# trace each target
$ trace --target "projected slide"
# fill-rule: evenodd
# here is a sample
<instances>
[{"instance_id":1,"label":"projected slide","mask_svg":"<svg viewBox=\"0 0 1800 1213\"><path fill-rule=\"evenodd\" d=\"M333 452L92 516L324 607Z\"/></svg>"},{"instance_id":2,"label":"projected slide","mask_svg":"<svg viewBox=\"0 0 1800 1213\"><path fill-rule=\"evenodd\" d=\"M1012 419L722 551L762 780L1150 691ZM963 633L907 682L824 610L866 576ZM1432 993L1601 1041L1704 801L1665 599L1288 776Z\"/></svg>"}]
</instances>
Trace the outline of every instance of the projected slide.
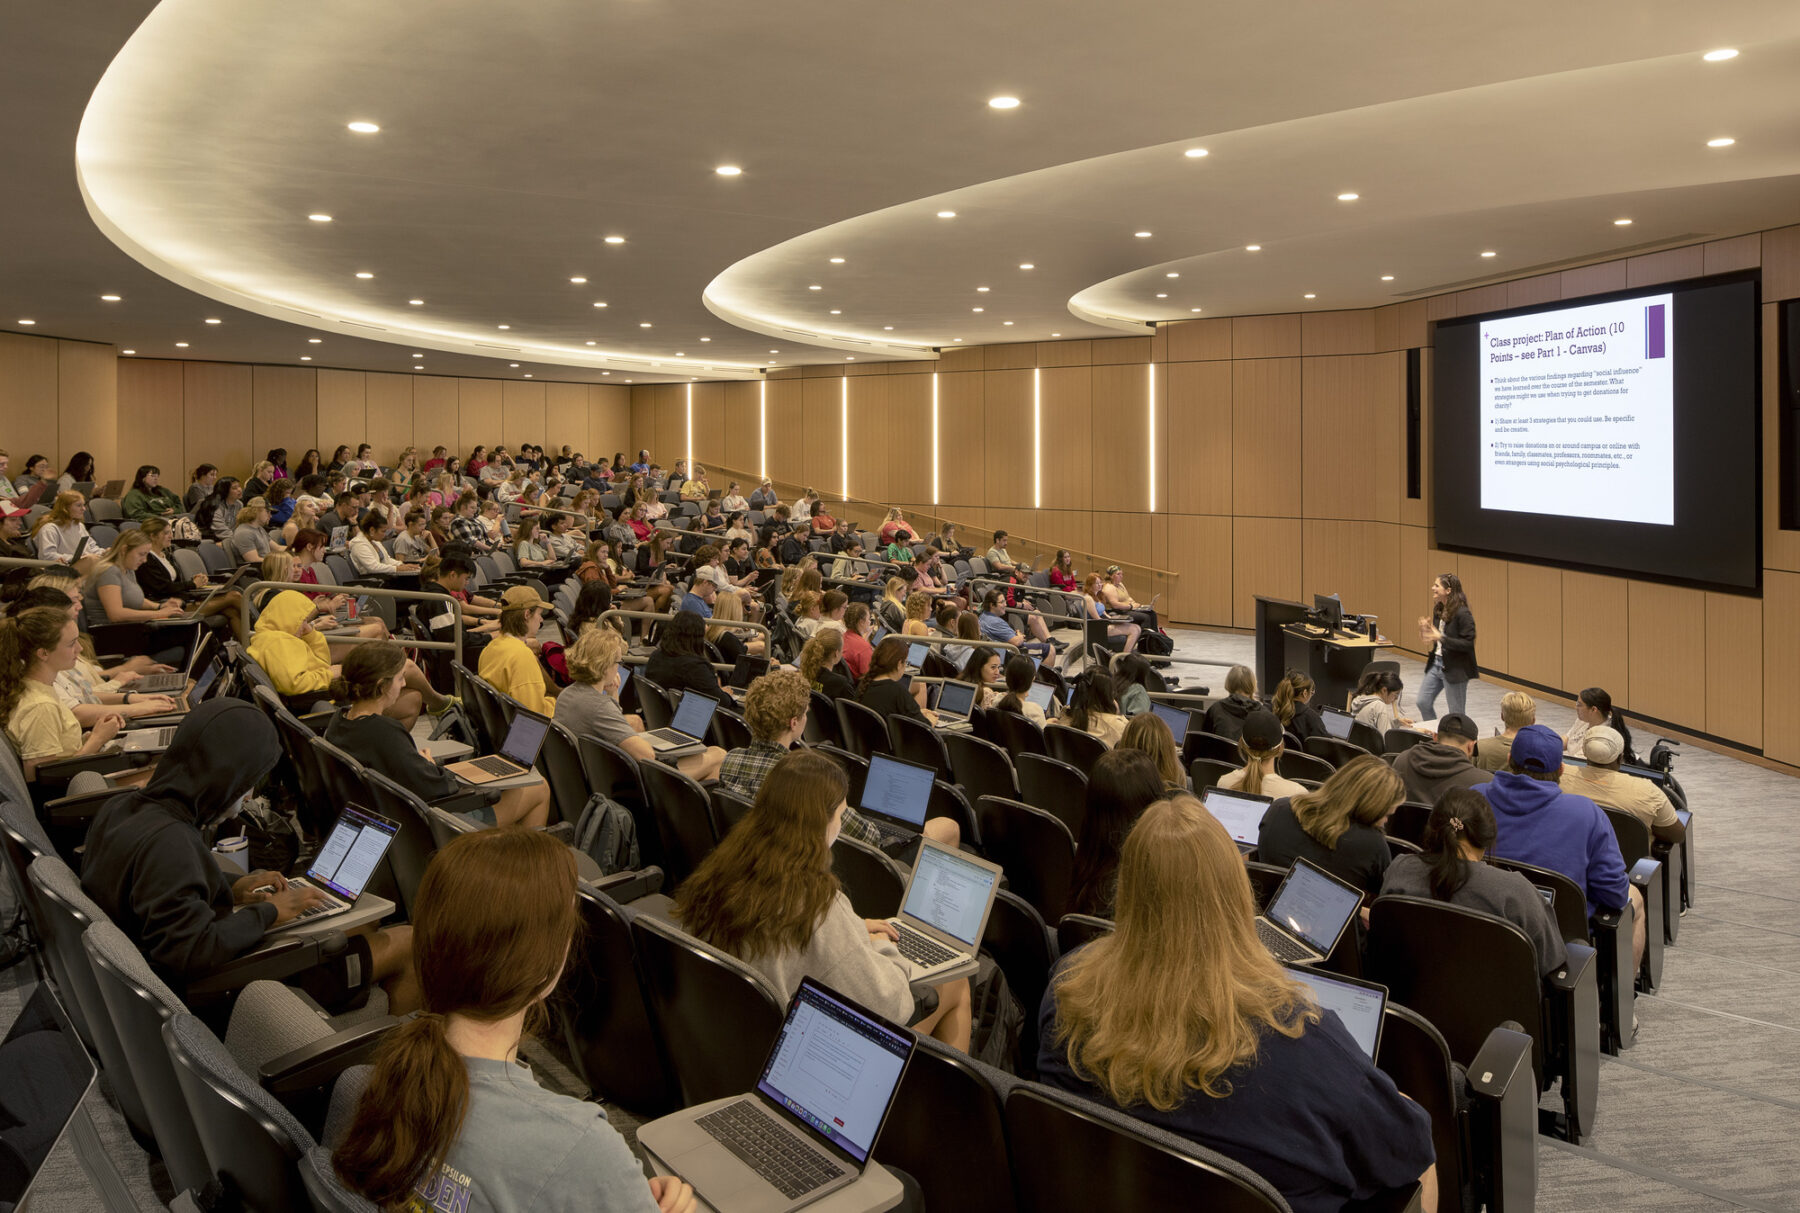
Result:
<instances>
[{"instance_id":1,"label":"projected slide","mask_svg":"<svg viewBox=\"0 0 1800 1213\"><path fill-rule=\"evenodd\" d=\"M1674 525L1674 295L1667 294L1483 321L1479 326L1480 506L1485 509L1663 525Z\"/></svg>"}]
</instances>

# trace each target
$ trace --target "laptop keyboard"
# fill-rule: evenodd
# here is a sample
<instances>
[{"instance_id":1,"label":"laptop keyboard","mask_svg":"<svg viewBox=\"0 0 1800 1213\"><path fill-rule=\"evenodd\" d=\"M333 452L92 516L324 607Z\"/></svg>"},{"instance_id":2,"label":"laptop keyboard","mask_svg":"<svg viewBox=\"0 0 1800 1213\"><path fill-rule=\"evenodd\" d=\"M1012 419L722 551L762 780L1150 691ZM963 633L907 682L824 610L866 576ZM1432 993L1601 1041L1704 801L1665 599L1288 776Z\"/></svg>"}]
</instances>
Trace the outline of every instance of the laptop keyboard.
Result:
<instances>
[{"instance_id":1,"label":"laptop keyboard","mask_svg":"<svg viewBox=\"0 0 1800 1213\"><path fill-rule=\"evenodd\" d=\"M928 968L957 959L961 953L949 949L924 935L901 926L897 928L899 934L898 949L904 957L923 967Z\"/></svg>"},{"instance_id":2,"label":"laptop keyboard","mask_svg":"<svg viewBox=\"0 0 1800 1213\"><path fill-rule=\"evenodd\" d=\"M327 892L325 902L308 908L295 916L294 921L302 921L335 912L343 907L344 903ZM312 889L318 887L300 878L292 878L289 883Z\"/></svg>"},{"instance_id":3,"label":"laptop keyboard","mask_svg":"<svg viewBox=\"0 0 1800 1213\"><path fill-rule=\"evenodd\" d=\"M696 1124L790 1199L798 1198L843 1175L844 1171L828 1159L804 1146L750 1101L740 1101L697 1119Z\"/></svg>"},{"instance_id":4,"label":"laptop keyboard","mask_svg":"<svg viewBox=\"0 0 1800 1213\"><path fill-rule=\"evenodd\" d=\"M1316 953L1273 927L1265 919L1259 918L1255 920L1258 935L1267 950L1278 960L1297 961L1311 961L1316 959Z\"/></svg>"},{"instance_id":5,"label":"laptop keyboard","mask_svg":"<svg viewBox=\"0 0 1800 1213\"><path fill-rule=\"evenodd\" d=\"M497 756L487 756L470 760L474 766L486 773L499 777L506 777L519 773L519 767L510 760Z\"/></svg>"},{"instance_id":6,"label":"laptop keyboard","mask_svg":"<svg viewBox=\"0 0 1800 1213\"><path fill-rule=\"evenodd\" d=\"M909 843L917 834L886 823L865 817L864 819L880 840L879 847L885 852Z\"/></svg>"},{"instance_id":7,"label":"laptop keyboard","mask_svg":"<svg viewBox=\"0 0 1800 1213\"><path fill-rule=\"evenodd\" d=\"M159 693L168 691L185 689L187 685L187 675L180 673L171 673L146 676L137 680L128 688L136 693Z\"/></svg>"}]
</instances>

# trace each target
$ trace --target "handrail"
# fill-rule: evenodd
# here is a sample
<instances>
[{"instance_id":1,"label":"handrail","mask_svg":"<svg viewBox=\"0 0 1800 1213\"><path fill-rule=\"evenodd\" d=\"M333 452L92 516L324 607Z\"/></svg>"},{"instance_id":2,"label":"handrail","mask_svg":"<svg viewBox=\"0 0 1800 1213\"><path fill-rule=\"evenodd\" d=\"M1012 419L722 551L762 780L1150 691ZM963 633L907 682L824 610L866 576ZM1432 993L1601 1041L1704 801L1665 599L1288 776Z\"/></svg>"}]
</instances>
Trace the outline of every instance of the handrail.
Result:
<instances>
[{"instance_id":1,"label":"handrail","mask_svg":"<svg viewBox=\"0 0 1800 1213\"><path fill-rule=\"evenodd\" d=\"M667 622L674 618L674 613L633 611L613 607L596 618L595 622L604 624L614 619L637 619ZM709 629L715 625L725 629L745 628L760 632L765 636L765 655L772 642L772 634L766 626L749 620L713 622L709 620L706 625ZM638 658L628 650L620 660L627 664L646 664L649 658ZM717 671L730 671L734 669L734 665L708 662ZM573 637L568 642L573 644Z\"/></svg>"},{"instance_id":2,"label":"handrail","mask_svg":"<svg viewBox=\"0 0 1800 1213\"><path fill-rule=\"evenodd\" d=\"M35 568L72 568L72 566L61 562L49 560L11 557L0 558L0 567L5 569L26 567Z\"/></svg>"},{"instance_id":3,"label":"handrail","mask_svg":"<svg viewBox=\"0 0 1800 1213\"><path fill-rule=\"evenodd\" d=\"M1003 642L983 637L968 639L953 637L945 637L937 634L923 635L909 635L902 632L891 632L882 640L897 639L909 645L916 643L923 643L936 647L962 646L972 648L988 648L1002 651L1016 655L1021 652L1020 647L1010 642Z\"/></svg>"},{"instance_id":4,"label":"handrail","mask_svg":"<svg viewBox=\"0 0 1800 1213\"><path fill-rule=\"evenodd\" d=\"M449 594L412 590L394 590L381 587L326 587L316 583L276 582L257 580L244 589L240 606L244 635L252 634L250 613L252 601L260 589L295 590L314 596L332 597L332 590L344 592L347 597L380 597L442 602L452 605L453 640L449 641L424 640L408 638L404 645L409 648L451 651L458 662L462 661L463 642L462 603ZM331 636L331 640L338 643L365 643L373 639L359 636Z\"/></svg>"}]
</instances>

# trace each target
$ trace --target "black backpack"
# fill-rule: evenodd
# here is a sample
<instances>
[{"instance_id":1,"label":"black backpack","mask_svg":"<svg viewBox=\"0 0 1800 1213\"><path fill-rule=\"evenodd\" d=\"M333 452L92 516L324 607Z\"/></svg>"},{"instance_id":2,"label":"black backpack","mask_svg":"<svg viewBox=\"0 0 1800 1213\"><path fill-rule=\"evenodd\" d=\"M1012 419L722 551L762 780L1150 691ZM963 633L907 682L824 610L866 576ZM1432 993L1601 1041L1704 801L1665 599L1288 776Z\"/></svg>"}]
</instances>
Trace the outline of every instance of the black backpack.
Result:
<instances>
[{"instance_id":1,"label":"black backpack","mask_svg":"<svg viewBox=\"0 0 1800 1213\"><path fill-rule=\"evenodd\" d=\"M576 822L573 847L589 855L605 875L638 869L642 864L636 821L628 809L600 793L593 793Z\"/></svg>"}]
</instances>

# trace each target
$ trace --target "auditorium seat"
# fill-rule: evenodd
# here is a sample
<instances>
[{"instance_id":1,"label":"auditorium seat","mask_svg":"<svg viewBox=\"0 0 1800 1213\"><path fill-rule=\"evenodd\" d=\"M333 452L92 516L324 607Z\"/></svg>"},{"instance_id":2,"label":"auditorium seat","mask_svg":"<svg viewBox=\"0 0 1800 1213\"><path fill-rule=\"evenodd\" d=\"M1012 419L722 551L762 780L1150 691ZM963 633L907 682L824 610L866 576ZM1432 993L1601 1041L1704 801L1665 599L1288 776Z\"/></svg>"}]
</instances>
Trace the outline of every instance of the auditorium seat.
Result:
<instances>
[{"instance_id":1,"label":"auditorium seat","mask_svg":"<svg viewBox=\"0 0 1800 1213\"><path fill-rule=\"evenodd\" d=\"M1022 800L1026 803L1051 813L1061 819L1074 835L1079 836L1085 813L1088 778L1085 774L1070 764L1045 756L1015 753L1013 757Z\"/></svg>"},{"instance_id":2,"label":"auditorium seat","mask_svg":"<svg viewBox=\"0 0 1800 1213\"><path fill-rule=\"evenodd\" d=\"M1000 1097L981 1066L962 1053L922 1034L873 1153L877 1162L903 1170L920 1184L928 1209L966 1209L994 1213L1013 1213L1015 1208Z\"/></svg>"},{"instance_id":3,"label":"auditorium seat","mask_svg":"<svg viewBox=\"0 0 1800 1213\"><path fill-rule=\"evenodd\" d=\"M964 788L966 793L977 801L987 796L1017 799L1019 794L1016 773L1008 754L997 745L965 733L952 732L942 734L956 782Z\"/></svg>"},{"instance_id":4,"label":"auditorium seat","mask_svg":"<svg viewBox=\"0 0 1800 1213\"><path fill-rule=\"evenodd\" d=\"M893 861L875 847L840 834L831 847L832 869L857 915L866 919L885 919L898 914L905 889L907 876Z\"/></svg>"},{"instance_id":5,"label":"auditorium seat","mask_svg":"<svg viewBox=\"0 0 1800 1213\"><path fill-rule=\"evenodd\" d=\"M1071 913L1063 915L1056 926L1056 935L1059 954L1065 956L1081 946L1114 931L1114 924L1112 920L1088 914Z\"/></svg>"},{"instance_id":6,"label":"auditorium seat","mask_svg":"<svg viewBox=\"0 0 1800 1213\"><path fill-rule=\"evenodd\" d=\"M896 757L931 768L935 778L948 778L950 774L950 759L940 734L927 721L894 713L887 718L892 754Z\"/></svg>"},{"instance_id":7,"label":"auditorium seat","mask_svg":"<svg viewBox=\"0 0 1800 1213\"><path fill-rule=\"evenodd\" d=\"M1197 796L1203 796L1206 791L1214 786L1225 776L1243 768L1238 763L1221 761L1216 759L1197 758L1188 767L1193 793Z\"/></svg>"},{"instance_id":8,"label":"auditorium seat","mask_svg":"<svg viewBox=\"0 0 1800 1213\"><path fill-rule=\"evenodd\" d=\"M980 947L1003 972L1009 989L1025 1013L1014 1060L1015 1072L1035 1077L1038 1045L1038 1009L1049 983L1050 972L1056 958L1055 940L1045 924L1045 919L1027 900L1006 889L997 891Z\"/></svg>"},{"instance_id":9,"label":"auditorium seat","mask_svg":"<svg viewBox=\"0 0 1800 1213\"><path fill-rule=\"evenodd\" d=\"M648 805L660 840L662 859L658 864L666 873L671 889L675 888L695 870L717 843L707 794L695 780L672 766L653 761L638 764Z\"/></svg>"},{"instance_id":10,"label":"auditorium seat","mask_svg":"<svg viewBox=\"0 0 1800 1213\"><path fill-rule=\"evenodd\" d=\"M891 754L893 749L887 721L878 713L857 701L845 698L835 701L834 708L838 729L846 750L865 761L874 754Z\"/></svg>"},{"instance_id":11,"label":"auditorium seat","mask_svg":"<svg viewBox=\"0 0 1800 1213\"><path fill-rule=\"evenodd\" d=\"M660 1115L677 1107L677 1094L662 1044L654 1029L631 926L635 912L585 883L577 891L582 928L551 1005L578 1076L598 1095L647 1116Z\"/></svg>"},{"instance_id":12,"label":"auditorium seat","mask_svg":"<svg viewBox=\"0 0 1800 1213\"><path fill-rule=\"evenodd\" d=\"M630 924L659 1038L664 1042L682 1107L751 1091L755 1085L770 1046L778 1032L786 1009L779 993L757 970L655 918L638 914Z\"/></svg>"},{"instance_id":13,"label":"auditorium seat","mask_svg":"<svg viewBox=\"0 0 1800 1213\"><path fill-rule=\"evenodd\" d=\"M984 853L991 862L998 863L1006 874L1009 889L1034 907L1046 921L1055 922L1069 909L1075 859L1075 840L1067 825L1054 815L1010 798L982 795L975 804Z\"/></svg>"}]
</instances>

